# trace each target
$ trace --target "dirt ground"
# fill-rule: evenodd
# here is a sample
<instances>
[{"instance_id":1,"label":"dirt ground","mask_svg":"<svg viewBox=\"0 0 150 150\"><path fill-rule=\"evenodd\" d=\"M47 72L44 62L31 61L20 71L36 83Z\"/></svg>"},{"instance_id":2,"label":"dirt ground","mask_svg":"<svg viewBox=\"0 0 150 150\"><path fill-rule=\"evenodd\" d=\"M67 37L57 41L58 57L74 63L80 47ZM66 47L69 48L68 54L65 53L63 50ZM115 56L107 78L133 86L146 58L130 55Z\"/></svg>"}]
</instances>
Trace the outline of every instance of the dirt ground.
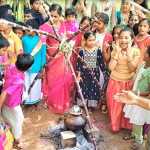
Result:
<instances>
[{"instance_id":1,"label":"dirt ground","mask_svg":"<svg viewBox=\"0 0 150 150\"><path fill-rule=\"evenodd\" d=\"M22 141L23 145L23 150L55 150L55 149L53 145L50 141L49 139L41 139L40 137L40 133L42 133L46 131L48 126L50 125L53 120L57 120L59 116L48 111L46 108L42 107L40 109L36 110L35 108L31 108L23 109L24 110L25 118L24 128ZM92 115L96 121L97 126L98 124L99 130L99 131L104 138L104 142L99 142L100 150L129 150L129 147L131 143L127 141L125 141L121 138L128 132L126 131L121 131L121 132L116 134L112 134L109 127L109 124L107 115L102 114L98 111Z\"/></svg>"}]
</instances>

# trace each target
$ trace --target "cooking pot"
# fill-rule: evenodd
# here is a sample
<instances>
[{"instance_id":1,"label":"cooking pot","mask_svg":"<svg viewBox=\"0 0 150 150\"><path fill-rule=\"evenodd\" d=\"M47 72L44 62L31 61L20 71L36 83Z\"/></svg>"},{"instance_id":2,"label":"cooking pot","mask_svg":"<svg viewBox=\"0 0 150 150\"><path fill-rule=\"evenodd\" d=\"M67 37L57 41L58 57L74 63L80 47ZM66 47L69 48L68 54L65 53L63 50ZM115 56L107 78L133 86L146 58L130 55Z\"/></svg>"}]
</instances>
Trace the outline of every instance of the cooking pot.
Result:
<instances>
[{"instance_id":1,"label":"cooking pot","mask_svg":"<svg viewBox=\"0 0 150 150\"><path fill-rule=\"evenodd\" d=\"M64 120L64 123L67 129L72 130L70 131L80 130L84 128L86 124L86 118L82 115L82 111L79 106L76 105L72 107L68 115L67 114Z\"/></svg>"}]
</instances>

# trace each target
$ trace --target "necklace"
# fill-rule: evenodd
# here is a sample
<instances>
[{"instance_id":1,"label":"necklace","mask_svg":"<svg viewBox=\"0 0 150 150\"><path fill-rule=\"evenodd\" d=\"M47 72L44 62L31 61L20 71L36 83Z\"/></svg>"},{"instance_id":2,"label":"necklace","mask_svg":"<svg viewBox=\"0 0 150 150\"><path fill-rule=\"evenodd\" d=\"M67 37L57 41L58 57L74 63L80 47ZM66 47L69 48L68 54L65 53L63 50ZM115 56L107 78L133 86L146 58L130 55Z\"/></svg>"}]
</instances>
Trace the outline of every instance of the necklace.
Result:
<instances>
[{"instance_id":1,"label":"necklace","mask_svg":"<svg viewBox=\"0 0 150 150\"><path fill-rule=\"evenodd\" d=\"M127 56L127 51L121 51L122 56Z\"/></svg>"}]
</instances>

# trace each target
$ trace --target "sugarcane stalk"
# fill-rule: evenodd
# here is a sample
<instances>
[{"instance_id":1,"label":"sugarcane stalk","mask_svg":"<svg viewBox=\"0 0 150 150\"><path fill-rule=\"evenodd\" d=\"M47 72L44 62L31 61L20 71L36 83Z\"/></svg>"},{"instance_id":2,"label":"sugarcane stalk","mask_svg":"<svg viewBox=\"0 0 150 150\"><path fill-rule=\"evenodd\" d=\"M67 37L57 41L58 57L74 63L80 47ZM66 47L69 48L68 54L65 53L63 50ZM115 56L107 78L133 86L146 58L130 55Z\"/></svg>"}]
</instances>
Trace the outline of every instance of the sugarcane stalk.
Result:
<instances>
[{"instance_id":1,"label":"sugarcane stalk","mask_svg":"<svg viewBox=\"0 0 150 150\"><path fill-rule=\"evenodd\" d=\"M15 0L7 0L6 3L7 4L12 8L14 1Z\"/></svg>"},{"instance_id":2,"label":"sugarcane stalk","mask_svg":"<svg viewBox=\"0 0 150 150\"><path fill-rule=\"evenodd\" d=\"M30 93L32 88L34 85L36 81L39 77L42 72L42 69L36 76L33 80L28 90L28 95ZM76 36L81 32L85 30L88 26L85 26L84 28L74 33L70 38L65 41L68 42L69 42ZM59 51L59 48L58 48L53 56L54 58L56 56ZM43 68L45 68L47 65L52 59L51 57L44 66ZM60 44L62 42L57 39L57 42L58 40Z\"/></svg>"},{"instance_id":3,"label":"sugarcane stalk","mask_svg":"<svg viewBox=\"0 0 150 150\"><path fill-rule=\"evenodd\" d=\"M29 9L31 9L30 0L26 0L26 7L27 5Z\"/></svg>"},{"instance_id":4,"label":"sugarcane stalk","mask_svg":"<svg viewBox=\"0 0 150 150\"><path fill-rule=\"evenodd\" d=\"M36 29L34 29L24 26L18 24L10 21L8 21L4 19L0 19L0 23L8 24L9 25L13 27L17 27L23 29L21 30L26 30L38 33L39 35L43 34L41 35L46 35L47 36L55 39L56 41L61 42L58 38L51 34L51 33Z\"/></svg>"},{"instance_id":5,"label":"sugarcane stalk","mask_svg":"<svg viewBox=\"0 0 150 150\"><path fill-rule=\"evenodd\" d=\"M78 81L73 67L71 61L70 63L70 59L66 58L67 61L71 70L73 76L75 80L79 94L83 104L85 111L87 119L89 125L90 131L92 138L92 140L95 150L97 150L96 141L96 140L93 134L93 126L89 113L88 109L83 96L81 88L79 84L79 81Z\"/></svg>"},{"instance_id":6,"label":"sugarcane stalk","mask_svg":"<svg viewBox=\"0 0 150 150\"><path fill-rule=\"evenodd\" d=\"M17 6L16 17L17 21L22 22L24 22L24 10L25 4L25 0L19 0L17 4Z\"/></svg>"}]
</instances>

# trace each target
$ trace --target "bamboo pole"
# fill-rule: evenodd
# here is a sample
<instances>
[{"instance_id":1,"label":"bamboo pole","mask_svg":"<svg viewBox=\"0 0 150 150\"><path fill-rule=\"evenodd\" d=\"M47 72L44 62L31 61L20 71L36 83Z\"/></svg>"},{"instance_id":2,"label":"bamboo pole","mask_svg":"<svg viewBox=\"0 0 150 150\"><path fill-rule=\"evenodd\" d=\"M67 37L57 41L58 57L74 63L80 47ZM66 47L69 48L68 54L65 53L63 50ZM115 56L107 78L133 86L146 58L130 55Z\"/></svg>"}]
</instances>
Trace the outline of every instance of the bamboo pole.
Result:
<instances>
[{"instance_id":1,"label":"bamboo pole","mask_svg":"<svg viewBox=\"0 0 150 150\"><path fill-rule=\"evenodd\" d=\"M3 23L9 25L13 27L17 27L22 29L23 30L27 30L38 33L40 36L41 34L44 35L51 37L60 42L62 41L53 35L47 32L37 29L30 28L25 26L20 25L16 23L8 21L4 19L0 19L0 23Z\"/></svg>"}]
</instances>

